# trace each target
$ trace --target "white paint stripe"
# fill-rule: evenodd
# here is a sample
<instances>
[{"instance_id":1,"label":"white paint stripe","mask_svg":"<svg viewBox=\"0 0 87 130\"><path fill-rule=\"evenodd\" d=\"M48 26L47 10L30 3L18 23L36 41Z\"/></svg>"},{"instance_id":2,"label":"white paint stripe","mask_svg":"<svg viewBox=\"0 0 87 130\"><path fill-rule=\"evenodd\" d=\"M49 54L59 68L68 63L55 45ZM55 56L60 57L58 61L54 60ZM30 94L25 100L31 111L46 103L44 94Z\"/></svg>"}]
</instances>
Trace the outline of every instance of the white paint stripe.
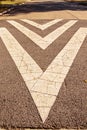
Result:
<instances>
[{"instance_id":1,"label":"white paint stripe","mask_svg":"<svg viewBox=\"0 0 87 130\"><path fill-rule=\"evenodd\" d=\"M62 26L56 29L56 30L49 34L45 37L43 38L34 32L28 29L22 25L14 21L9 21L8 19L8 22L16 28L23 33L35 43L40 47L43 49L45 49L51 44L53 44L51 43L55 40L61 35L68 29L72 26L78 21L76 20L71 20Z\"/></svg>"},{"instance_id":2,"label":"white paint stripe","mask_svg":"<svg viewBox=\"0 0 87 130\"><path fill-rule=\"evenodd\" d=\"M2 39L4 43L12 58L16 65L24 80L29 90L30 90L30 88L34 85L36 81L40 76L43 72L42 71L40 68L31 57L22 47L18 42L10 33L7 29L3 28L0 28L0 36Z\"/></svg>"},{"instance_id":3,"label":"white paint stripe","mask_svg":"<svg viewBox=\"0 0 87 130\"><path fill-rule=\"evenodd\" d=\"M44 30L53 25L61 21L63 20L61 19L56 19L51 21L47 23L42 25L33 21L25 19L22 19L20 20L31 25L42 30Z\"/></svg>"},{"instance_id":4,"label":"white paint stripe","mask_svg":"<svg viewBox=\"0 0 87 130\"><path fill-rule=\"evenodd\" d=\"M87 35L87 28L80 28L74 35L61 52L60 52L49 66L42 76L39 79L37 83L36 81L36 83L31 90L31 92L34 100L35 99L36 99L35 102L38 108L38 110L44 111L44 107L45 108L45 112L47 108L47 111L48 111L47 107L48 108L52 109L51 108L54 103L56 99L56 95L57 96L66 76L69 71L72 64L81 46L84 40ZM46 112L45 115L41 112L40 111L41 118L42 116L43 122L44 122L48 116L49 112L48 113ZM47 99L46 97L47 95ZM40 100L39 98L40 96ZM38 93L35 93L36 92Z\"/></svg>"},{"instance_id":5,"label":"white paint stripe","mask_svg":"<svg viewBox=\"0 0 87 130\"><path fill-rule=\"evenodd\" d=\"M27 86L30 91L35 103L42 118L43 122L45 121L53 104L54 104L56 97L64 80L66 76L69 71L70 67L72 64L84 40L87 35L87 29L85 28L80 28L74 35L64 48L56 57L43 74L42 70L39 67L35 62L20 45L15 38L11 35L7 29L3 28L1 28L0 31L0 36L2 39L16 65L24 80ZM20 61L20 65L19 63ZM44 111L44 115L43 113Z\"/></svg>"}]
</instances>

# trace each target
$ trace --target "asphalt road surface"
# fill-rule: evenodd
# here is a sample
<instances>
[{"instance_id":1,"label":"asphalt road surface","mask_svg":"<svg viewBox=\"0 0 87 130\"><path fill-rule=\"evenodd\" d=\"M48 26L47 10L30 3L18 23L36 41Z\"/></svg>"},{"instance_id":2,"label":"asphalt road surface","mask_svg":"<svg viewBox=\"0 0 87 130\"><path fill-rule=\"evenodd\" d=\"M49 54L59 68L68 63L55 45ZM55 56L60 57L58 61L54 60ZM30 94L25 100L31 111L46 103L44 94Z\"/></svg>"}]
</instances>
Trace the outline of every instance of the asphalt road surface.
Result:
<instances>
[{"instance_id":1,"label":"asphalt road surface","mask_svg":"<svg viewBox=\"0 0 87 130\"><path fill-rule=\"evenodd\" d=\"M56 0L52 1L54 0L50 1L40 1L42 2L38 1L34 2L30 2L22 4L9 7L9 9L1 14L12 16L20 14L25 14L25 15L29 13L36 12L44 12L59 11L65 10L80 11L85 11L87 10L87 6L85 4L85 6L82 4L75 2L72 3L72 2L54 1Z\"/></svg>"},{"instance_id":2,"label":"asphalt road surface","mask_svg":"<svg viewBox=\"0 0 87 130\"><path fill-rule=\"evenodd\" d=\"M87 20L67 20L63 19L41 20L36 20L22 19L20 20L4 20L0 21L0 127L10 127L33 128L77 128L87 128L87 84L85 80L87 80Z\"/></svg>"}]
</instances>

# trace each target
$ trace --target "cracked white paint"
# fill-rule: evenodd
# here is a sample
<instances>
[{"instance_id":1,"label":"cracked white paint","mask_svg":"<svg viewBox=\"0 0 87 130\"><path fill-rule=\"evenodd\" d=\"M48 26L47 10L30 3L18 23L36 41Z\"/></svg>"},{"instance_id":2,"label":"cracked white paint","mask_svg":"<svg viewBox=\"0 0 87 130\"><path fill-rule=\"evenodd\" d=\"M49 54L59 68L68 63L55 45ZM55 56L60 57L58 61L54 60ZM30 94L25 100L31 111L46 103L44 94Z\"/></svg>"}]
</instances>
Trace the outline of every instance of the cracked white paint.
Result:
<instances>
[{"instance_id":1,"label":"cracked white paint","mask_svg":"<svg viewBox=\"0 0 87 130\"><path fill-rule=\"evenodd\" d=\"M0 28L0 36L2 40L10 54L16 65L26 84L31 94L39 112L41 117L43 121L44 122L48 116L50 110L55 101L62 84L63 83L66 76L69 71L72 64L82 44L84 40L87 35L87 29L85 28L81 28L77 31L66 45L61 51L55 58L51 64L49 66L45 72L42 72L42 71L38 65L36 63L30 56L21 46L18 42L7 29L3 28ZM74 47L71 47L72 46Z\"/></svg>"},{"instance_id":2,"label":"cracked white paint","mask_svg":"<svg viewBox=\"0 0 87 130\"><path fill-rule=\"evenodd\" d=\"M31 90L32 90L31 93L34 92L38 92L42 94L42 95L49 94L47 95L52 95L52 97L49 96L47 99L50 101L50 97L52 100L51 101L50 108L51 108L56 99L56 95L57 96L61 86L62 86L62 82L63 83L66 76L69 71L72 64L82 44L84 40L87 35L87 29L85 28L80 28L74 35L62 50L56 57L53 61L49 66L45 72L44 72L42 76L40 76L40 77ZM40 113L43 118L42 117L43 121L44 122L48 115L48 114L43 115L43 113ZM32 94L33 95L33 99L39 98L38 97L38 93L34 94L36 95ZM35 100L35 103L38 104L40 101L39 100ZM37 105L39 110L39 106L41 110L41 106L39 105L40 106ZM46 107L48 107L48 102L45 103L47 103ZM61 62L59 64L59 58ZM70 47L73 46L73 48ZM80 37L81 39L78 38Z\"/></svg>"},{"instance_id":3,"label":"cracked white paint","mask_svg":"<svg viewBox=\"0 0 87 130\"><path fill-rule=\"evenodd\" d=\"M42 73L42 71L31 57L22 47L18 42L11 34L6 28L0 28L0 36L2 39L6 47L15 63L25 82L26 83L29 90L30 90L30 89L35 83ZM34 67L31 66L34 64ZM32 70L36 69L35 70L35 71Z\"/></svg>"},{"instance_id":4,"label":"cracked white paint","mask_svg":"<svg viewBox=\"0 0 87 130\"><path fill-rule=\"evenodd\" d=\"M67 30L77 22L77 20L70 20L70 21L66 23L62 26L58 28L43 38L41 36L30 30L25 27L17 22L12 20L10 22L8 19L8 22L16 28L23 33L35 43L40 47L43 49L45 49L51 44L53 44L51 43L55 40Z\"/></svg>"}]
</instances>

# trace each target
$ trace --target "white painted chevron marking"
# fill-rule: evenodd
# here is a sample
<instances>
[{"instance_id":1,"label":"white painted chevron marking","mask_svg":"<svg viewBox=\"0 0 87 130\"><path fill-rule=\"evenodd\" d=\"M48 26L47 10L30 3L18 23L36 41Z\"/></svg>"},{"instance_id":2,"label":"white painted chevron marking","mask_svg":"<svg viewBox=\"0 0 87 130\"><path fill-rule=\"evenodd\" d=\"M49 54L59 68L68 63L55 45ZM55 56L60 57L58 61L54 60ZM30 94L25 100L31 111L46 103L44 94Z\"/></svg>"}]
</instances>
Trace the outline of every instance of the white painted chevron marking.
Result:
<instances>
[{"instance_id":1,"label":"white painted chevron marking","mask_svg":"<svg viewBox=\"0 0 87 130\"><path fill-rule=\"evenodd\" d=\"M61 35L68 29L72 26L78 21L76 20L71 20L62 26L56 29L56 30L49 34L45 37L43 38L34 32L28 29L22 25L14 21L9 21L8 19L8 22L16 28L23 33L35 43L40 47L43 49L45 49L51 44L53 44L51 43L55 40Z\"/></svg>"},{"instance_id":2,"label":"white painted chevron marking","mask_svg":"<svg viewBox=\"0 0 87 130\"><path fill-rule=\"evenodd\" d=\"M50 110L56 99L56 97L58 94L63 82L66 77L67 73L68 73L73 62L82 44L84 40L87 35L87 28L80 28L74 35L62 50L56 57L43 74L38 80L32 88L31 90L32 96L36 104L38 109L40 112L41 118L42 116L43 122L44 122L48 116Z\"/></svg>"},{"instance_id":3,"label":"white painted chevron marking","mask_svg":"<svg viewBox=\"0 0 87 130\"><path fill-rule=\"evenodd\" d=\"M44 122L48 116L50 110L55 101L62 84L63 83L66 76L79 50L84 40L87 35L87 28L80 28L74 35L62 50L56 57L53 61L49 66L45 72L42 72L42 71L38 65L35 62L20 45L15 38L11 35L7 29L3 28L1 28L0 31L0 36L4 43L11 56L15 63L25 82L27 86L30 91L34 101L41 116L43 121Z\"/></svg>"},{"instance_id":4,"label":"white painted chevron marking","mask_svg":"<svg viewBox=\"0 0 87 130\"><path fill-rule=\"evenodd\" d=\"M63 20L61 19L56 19L51 21L47 23L42 25L33 21L25 19L22 19L20 20L31 25L42 30L44 30L53 25L61 21Z\"/></svg>"},{"instance_id":5,"label":"white painted chevron marking","mask_svg":"<svg viewBox=\"0 0 87 130\"><path fill-rule=\"evenodd\" d=\"M25 82L26 82L26 86L27 85L29 90L30 90L30 86L31 88L37 80L39 78L43 71L42 71L31 57L22 47L18 42L11 34L8 30L4 28L0 28L0 36L2 39L6 47L15 63Z\"/></svg>"}]
</instances>

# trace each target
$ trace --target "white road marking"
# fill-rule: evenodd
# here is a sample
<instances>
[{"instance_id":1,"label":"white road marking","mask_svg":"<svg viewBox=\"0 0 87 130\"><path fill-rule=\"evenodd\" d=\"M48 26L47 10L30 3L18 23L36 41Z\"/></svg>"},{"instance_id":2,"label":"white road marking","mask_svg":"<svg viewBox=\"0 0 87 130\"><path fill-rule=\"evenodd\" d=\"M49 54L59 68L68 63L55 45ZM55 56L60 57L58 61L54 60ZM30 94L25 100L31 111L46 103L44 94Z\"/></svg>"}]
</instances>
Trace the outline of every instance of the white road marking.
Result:
<instances>
[{"instance_id":1,"label":"white road marking","mask_svg":"<svg viewBox=\"0 0 87 130\"><path fill-rule=\"evenodd\" d=\"M20 45L18 42L7 29L3 28L0 28L0 36L2 40L10 54L16 65L26 84L31 94L39 112L41 117L43 121L44 122L48 116L50 110L56 99L56 97L58 94L62 84L63 83L66 76L69 71L72 64L82 44L84 40L87 35L87 28L81 28L77 31L66 45L49 66L45 72L42 72L42 71L38 65L36 63L29 55Z\"/></svg>"},{"instance_id":2,"label":"white road marking","mask_svg":"<svg viewBox=\"0 0 87 130\"><path fill-rule=\"evenodd\" d=\"M40 47L43 49L45 49L51 44L53 44L51 43L55 40L61 35L68 29L72 26L78 21L76 20L71 20L62 26L58 28L49 34L45 37L43 38L39 35L32 31L28 29L22 25L12 20L10 22L8 19L8 22L16 28L23 33L35 43Z\"/></svg>"},{"instance_id":3,"label":"white road marking","mask_svg":"<svg viewBox=\"0 0 87 130\"><path fill-rule=\"evenodd\" d=\"M61 19L56 19L51 21L47 23L42 25L33 21L25 19L22 19L20 20L31 25L42 30L44 30L53 25L61 21L63 20Z\"/></svg>"},{"instance_id":4,"label":"white road marking","mask_svg":"<svg viewBox=\"0 0 87 130\"><path fill-rule=\"evenodd\" d=\"M16 65L26 84L29 90L30 90L30 89L35 83L40 76L43 72L40 68L31 57L23 48L18 42L6 28L0 28L0 36L2 39L7 49Z\"/></svg>"},{"instance_id":5,"label":"white road marking","mask_svg":"<svg viewBox=\"0 0 87 130\"><path fill-rule=\"evenodd\" d=\"M51 110L51 108L55 101L63 82L66 77L67 73L68 73L73 62L83 42L87 35L87 28L80 28L74 35L62 50L56 57L43 74L36 83L31 90L32 95L34 100L37 105L38 109L42 110L44 111L43 109L45 108L45 112L47 107L47 112L49 107ZM44 122L48 116L49 113L46 113L44 114L40 112L41 118L42 116L43 122ZM44 98L45 94L46 95L48 95L47 99ZM43 97L41 97L41 94L44 95ZM42 100L40 99L42 98ZM38 93L35 93L36 92ZM38 100L35 100L36 99Z\"/></svg>"}]
</instances>

